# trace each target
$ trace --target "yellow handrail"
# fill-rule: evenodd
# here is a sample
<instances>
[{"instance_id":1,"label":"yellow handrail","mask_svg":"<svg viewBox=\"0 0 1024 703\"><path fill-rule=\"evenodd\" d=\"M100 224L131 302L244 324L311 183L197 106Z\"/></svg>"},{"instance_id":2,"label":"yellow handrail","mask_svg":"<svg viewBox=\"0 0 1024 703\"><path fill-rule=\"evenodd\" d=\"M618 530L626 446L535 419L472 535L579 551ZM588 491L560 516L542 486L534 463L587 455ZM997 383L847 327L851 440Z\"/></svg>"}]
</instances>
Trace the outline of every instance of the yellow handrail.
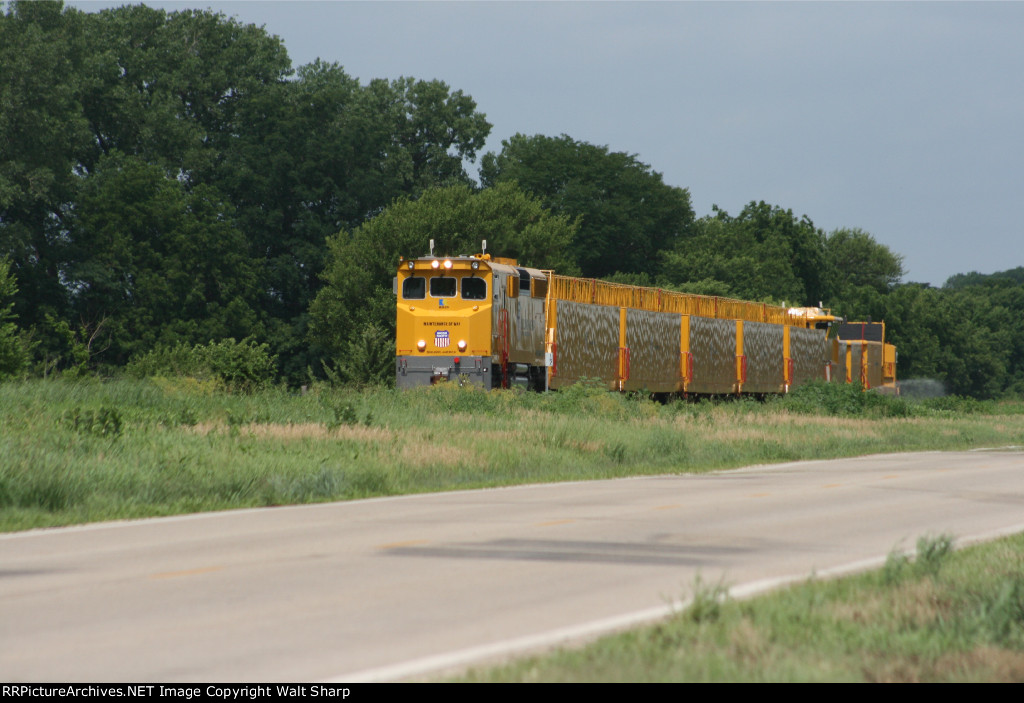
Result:
<instances>
[{"instance_id":1,"label":"yellow handrail","mask_svg":"<svg viewBox=\"0 0 1024 703\"><path fill-rule=\"evenodd\" d=\"M777 324L800 324L784 307L720 297L681 293L654 288L640 287L589 279L584 279L551 274L549 296L554 299L582 303L591 303L660 312L666 312L722 319L734 319L755 322L767 322Z\"/></svg>"}]
</instances>

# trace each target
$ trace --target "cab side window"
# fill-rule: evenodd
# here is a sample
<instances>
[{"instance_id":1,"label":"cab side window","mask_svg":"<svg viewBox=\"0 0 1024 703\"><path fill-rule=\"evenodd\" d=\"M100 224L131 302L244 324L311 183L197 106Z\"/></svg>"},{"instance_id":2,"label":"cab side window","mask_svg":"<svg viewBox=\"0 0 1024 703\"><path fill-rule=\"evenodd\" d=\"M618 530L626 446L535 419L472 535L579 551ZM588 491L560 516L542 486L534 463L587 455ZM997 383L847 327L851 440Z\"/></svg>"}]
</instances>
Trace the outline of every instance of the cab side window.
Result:
<instances>
[{"instance_id":1,"label":"cab side window","mask_svg":"<svg viewBox=\"0 0 1024 703\"><path fill-rule=\"evenodd\" d=\"M417 300L424 299L426 294L426 279L421 277L409 277L404 280L402 288L402 298L409 300Z\"/></svg>"},{"instance_id":2,"label":"cab side window","mask_svg":"<svg viewBox=\"0 0 1024 703\"><path fill-rule=\"evenodd\" d=\"M527 270L520 268L516 269L519 274L519 287L518 294L530 296L531 284L531 275Z\"/></svg>"},{"instance_id":3,"label":"cab side window","mask_svg":"<svg viewBox=\"0 0 1024 703\"><path fill-rule=\"evenodd\" d=\"M462 298L466 300L486 300L487 292L487 285L483 278L462 278Z\"/></svg>"}]
</instances>

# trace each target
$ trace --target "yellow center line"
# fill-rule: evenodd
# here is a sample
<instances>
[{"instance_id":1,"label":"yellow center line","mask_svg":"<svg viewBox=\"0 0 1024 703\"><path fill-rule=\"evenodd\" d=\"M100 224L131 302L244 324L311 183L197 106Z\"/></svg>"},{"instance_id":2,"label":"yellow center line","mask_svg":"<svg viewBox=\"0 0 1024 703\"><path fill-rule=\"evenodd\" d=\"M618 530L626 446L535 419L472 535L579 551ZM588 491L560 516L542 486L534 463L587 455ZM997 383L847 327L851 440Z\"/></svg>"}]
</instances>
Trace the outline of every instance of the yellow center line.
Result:
<instances>
[{"instance_id":1,"label":"yellow center line","mask_svg":"<svg viewBox=\"0 0 1024 703\"><path fill-rule=\"evenodd\" d=\"M882 477L884 481L885 480L890 480L899 478L899 475L889 475Z\"/></svg>"},{"instance_id":2,"label":"yellow center line","mask_svg":"<svg viewBox=\"0 0 1024 703\"><path fill-rule=\"evenodd\" d=\"M751 494L747 497L761 498L759 497L768 497L772 494L765 492L760 493Z\"/></svg>"},{"instance_id":3,"label":"yellow center line","mask_svg":"<svg viewBox=\"0 0 1024 703\"><path fill-rule=\"evenodd\" d=\"M653 510L667 510L680 508L682 506L679 504L672 504L670 505L656 506Z\"/></svg>"},{"instance_id":4,"label":"yellow center line","mask_svg":"<svg viewBox=\"0 0 1024 703\"><path fill-rule=\"evenodd\" d=\"M218 571L224 568L221 566L213 566L209 567L203 567L178 571L164 572L150 575L150 579L162 579L173 578L196 575Z\"/></svg>"},{"instance_id":5,"label":"yellow center line","mask_svg":"<svg viewBox=\"0 0 1024 703\"><path fill-rule=\"evenodd\" d=\"M831 488L840 487L843 485L839 483L833 483L831 484L826 484L821 487L826 488Z\"/></svg>"}]
</instances>

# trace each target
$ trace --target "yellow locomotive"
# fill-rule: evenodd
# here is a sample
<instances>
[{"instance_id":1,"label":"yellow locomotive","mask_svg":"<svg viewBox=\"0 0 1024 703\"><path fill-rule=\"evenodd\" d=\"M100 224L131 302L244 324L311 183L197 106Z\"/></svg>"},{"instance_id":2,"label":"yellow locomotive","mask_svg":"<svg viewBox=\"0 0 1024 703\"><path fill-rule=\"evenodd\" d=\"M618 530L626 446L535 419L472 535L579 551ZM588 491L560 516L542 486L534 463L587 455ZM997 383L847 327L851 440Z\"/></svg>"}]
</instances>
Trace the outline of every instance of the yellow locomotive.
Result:
<instances>
[{"instance_id":1,"label":"yellow locomotive","mask_svg":"<svg viewBox=\"0 0 1024 703\"><path fill-rule=\"evenodd\" d=\"M792 387L816 378L840 383L860 381L864 387L896 392L896 350L885 342L885 323L848 323L820 308L792 308L562 276L485 254L434 257L432 241L430 256L400 261L394 289L397 295L396 376L399 389L456 379L490 388L520 386L536 390L556 389L584 380L603 384L610 390L689 394L766 394L787 392Z\"/></svg>"}]
</instances>

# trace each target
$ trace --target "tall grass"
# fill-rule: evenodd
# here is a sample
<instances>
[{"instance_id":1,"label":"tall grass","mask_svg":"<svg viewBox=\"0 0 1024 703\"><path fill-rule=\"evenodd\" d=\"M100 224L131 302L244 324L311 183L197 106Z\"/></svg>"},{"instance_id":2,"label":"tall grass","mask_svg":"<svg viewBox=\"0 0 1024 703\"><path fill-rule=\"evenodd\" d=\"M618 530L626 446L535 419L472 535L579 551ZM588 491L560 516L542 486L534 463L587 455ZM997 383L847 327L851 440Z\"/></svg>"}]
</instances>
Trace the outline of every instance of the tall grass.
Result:
<instances>
[{"instance_id":1,"label":"tall grass","mask_svg":"<svg viewBox=\"0 0 1024 703\"><path fill-rule=\"evenodd\" d=\"M711 470L758 463L916 449L950 449L1024 443L1024 406L1003 405L997 415L909 403L909 413L878 412L876 401L863 402L860 411L833 413L806 400L656 403L640 394L618 395L580 385L559 393L486 392L449 384L407 392L391 390L338 390L318 385L305 395L278 387L234 395L211 381L179 378L101 380L36 380L0 383L0 530L121 518L535 482Z\"/></svg>"}]
</instances>

